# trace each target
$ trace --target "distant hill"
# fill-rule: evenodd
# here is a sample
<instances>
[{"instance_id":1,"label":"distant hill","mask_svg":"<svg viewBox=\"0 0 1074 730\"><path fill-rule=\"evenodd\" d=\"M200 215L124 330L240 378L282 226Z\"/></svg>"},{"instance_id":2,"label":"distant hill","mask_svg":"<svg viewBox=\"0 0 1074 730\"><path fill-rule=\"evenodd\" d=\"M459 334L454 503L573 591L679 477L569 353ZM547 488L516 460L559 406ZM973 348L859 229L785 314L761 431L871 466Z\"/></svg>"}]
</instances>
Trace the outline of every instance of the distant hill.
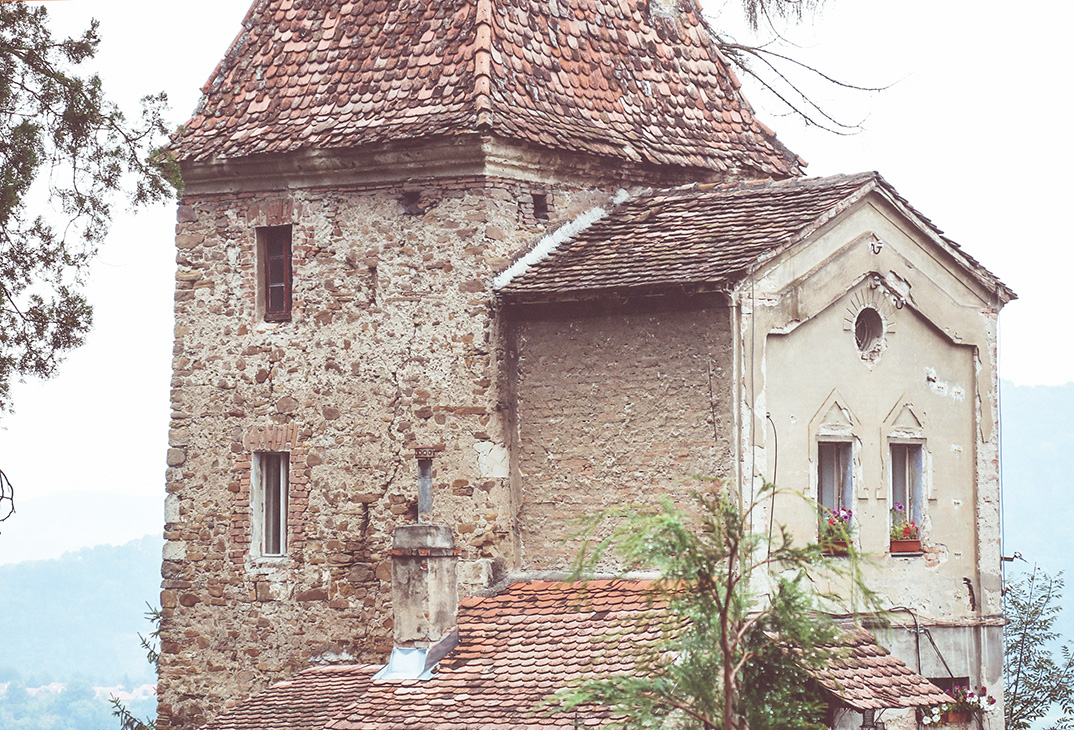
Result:
<instances>
[{"instance_id":1,"label":"distant hill","mask_svg":"<svg viewBox=\"0 0 1074 730\"><path fill-rule=\"evenodd\" d=\"M92 545L121 545L151 533L158 533L162 530L164 493L139 495L121 494L99 491L58 493L40 497L34 493L35 479L29 479L26 488L20 483L16 498L16 513L8 520L0 524L0 565L57 558L66 553Z\"/></svg>"},{"instance_id":2,"label":"distant hill","mask_svg":"<svg viewBox=\"0 0 1074 730\"><path fill-rule=\"evenodd\" d=\"M155 676L139 643L138 633L148 633L153 627L143 618L147 603L156 606L159 601L161 537L147 536L120 546L98 546L66 554L59 559L27 561L0 567L0 682L16 678L29 687L78 679L100 686L122 684L128 687L155 682Z\"/></svg>"}]
</instances>

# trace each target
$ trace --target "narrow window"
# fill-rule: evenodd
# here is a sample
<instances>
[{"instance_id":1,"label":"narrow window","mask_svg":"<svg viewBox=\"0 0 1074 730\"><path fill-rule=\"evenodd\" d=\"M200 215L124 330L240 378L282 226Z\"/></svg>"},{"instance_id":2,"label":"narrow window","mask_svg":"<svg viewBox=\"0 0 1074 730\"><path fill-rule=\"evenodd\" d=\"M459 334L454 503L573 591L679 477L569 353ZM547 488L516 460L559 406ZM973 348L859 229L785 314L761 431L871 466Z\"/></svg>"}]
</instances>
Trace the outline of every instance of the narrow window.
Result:
<instances>
[{"instance_id":1,"label":"narrow window","mask_svg":"<svg viewBox=\"0 0 1074 730\"><path fill-rule=\"evenodd\" d=\"M258 248L259 304L264 313L264 320L270 322L291 321L292 281L292 225L257 228Z\"/></svg>"},{"instance_id":2,"label":"narrow window","mask_svg":"<svg viewBox=\"0 0 1074 730\"><path fill-rule=\"evenodd\" d=\"M288 485L289 453L257 452L254 456L252 505L253 511L254 544L261 556L281 556L286 554L287 539Z\"/></svg>"},{"instance_id":3,"label":"narrow window","mask_svg":"<svg viewBox=\"0 0 1074 730\"><path fill-rule=\"evenodd\" d=\"M892 502L893 521L897 522L903 520L920 526L921 518L922 449L921 444L906 444L892 443L890 446L891 454Z\"/></svg>"},{"instance_id":4,"label":"narrow window","mask_svg":"<svg viewBox=\"0 0 1074 730\"><path fill-rule=\"evenodd\" d=\"M852 482L852 445L848 442L819 442L818 447L818 501L822 507L833 512L851 508Z\"/></svg>"}]
</instances>

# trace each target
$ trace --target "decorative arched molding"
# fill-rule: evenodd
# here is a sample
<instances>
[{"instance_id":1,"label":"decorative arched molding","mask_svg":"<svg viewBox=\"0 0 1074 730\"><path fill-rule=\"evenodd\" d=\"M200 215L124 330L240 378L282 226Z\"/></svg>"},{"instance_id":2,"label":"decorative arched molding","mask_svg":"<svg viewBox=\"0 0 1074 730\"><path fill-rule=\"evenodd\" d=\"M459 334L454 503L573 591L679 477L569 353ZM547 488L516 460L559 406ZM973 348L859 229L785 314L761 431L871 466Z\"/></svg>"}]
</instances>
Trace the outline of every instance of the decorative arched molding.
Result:
<instances>
[{"instance_id":1,"label":"decorative arched molding","mask_svg":"<svg viewBox=\"0 0 1074 730\"><path fill-rule=\"evenodd\" d=\"M246 450L252 452L260 451L281 452L291 452L298 443L298 423L289 424L274 424L251 426L244 435L243 444Z\"/></svg>"}]
</instances>

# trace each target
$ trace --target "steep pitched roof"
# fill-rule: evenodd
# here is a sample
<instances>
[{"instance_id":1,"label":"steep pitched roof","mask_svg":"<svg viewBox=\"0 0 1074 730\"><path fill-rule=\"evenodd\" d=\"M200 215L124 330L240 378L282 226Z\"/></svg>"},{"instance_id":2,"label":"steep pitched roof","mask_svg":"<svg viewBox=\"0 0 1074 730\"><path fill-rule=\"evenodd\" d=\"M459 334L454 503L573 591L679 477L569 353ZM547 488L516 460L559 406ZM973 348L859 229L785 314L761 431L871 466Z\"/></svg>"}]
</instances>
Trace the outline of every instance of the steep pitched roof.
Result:
<instances>
[{"instance_id":1,"label":"steep pitched roof","mask_svg":"<svg viewBox=\"0 0 1074 730\"><path fill-rule=\"evenodd\" d=\"M781 251L809 236L869 193L877 190L908 212L987 286L1000 288L1008 299L1016 295L904 200L878 173L713 185L693 185L641 195L604 210L591 211L559 233L553 233L495 279L494 286L506 297L517 301L538 300L611 290L651 290L670 287L704 287L726 291L751 270Z\"/></svg>"},{"instance_id":2,"label":"steep pitched roof","mask_svg":"<svg viewBox=\"0 0 1074 730\"><path fill-rule=\"evenodd\" d=\"M589 153L630 161L779 177L799 174L799 162L754 115L692 0L325 0L255 0L243 23L243 29L206 84L198 110L172 145L181 160L232 158L313 148L339 149L383 142L481 132L557 150Z\"/></svg>"},{"instance_id":3,"label":"steep pitched roof","mask_svg":"<svg viewBox=\"0 0 1074 730\"><path fill-rule=\"evenodd\" d=\"M459 606L459 644L440 664L432 680L372 680L376 666L317 667L304 671L211 720L204 730L390 730L416 727L425 730L497 730L601 726L609 715L603 708L580 709L577 713L546 716L535 709L541 701L581 676L628 672L633 668L631 656L617 641L636 643L658 637L661 602L651 600L650 581L599 580L586 583L538 582L516 583L495 596L466 598ZM817 677L828 690L856 708L925 706L947 700L943 693L882 649L866 631L847 634L850 651L841 654L827 674Z\"/></svg>"}]
</instances>

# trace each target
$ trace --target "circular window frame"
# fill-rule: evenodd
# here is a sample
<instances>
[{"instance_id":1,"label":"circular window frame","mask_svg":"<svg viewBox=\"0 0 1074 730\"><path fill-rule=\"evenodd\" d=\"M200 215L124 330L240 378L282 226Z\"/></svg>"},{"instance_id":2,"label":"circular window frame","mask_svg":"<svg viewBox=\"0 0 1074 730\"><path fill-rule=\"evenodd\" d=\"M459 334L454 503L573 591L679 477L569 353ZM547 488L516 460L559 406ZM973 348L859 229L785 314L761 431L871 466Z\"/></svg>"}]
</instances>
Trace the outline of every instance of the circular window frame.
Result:
<instances>
[{"instance_id":1,"label":"circular window frame","mask_svg":"<svg viewBox=\"0 0 1074 730\"><path fill-rule=\"evenodd\" d=\"M864 357L869 357L880 352L884 346L885 321L878 309L872 306L865 306L860 309L855 318L853 328L856 346L860 354Z\"/></svg>"},{"instance_id":2,"label":"circular window frame","mask_svg":"<svg viewBox=\"0 0 1074 730\"><path fill-rule=\"evenodd\" d=\"M852 293L844 310L842 327L848 338L853 351L864 364L871 369L877 365L890 343L889 338L894 337L897 329L898 308L881 290L867 285L864 281L862 286ZM879 325L871 332L864 349L858 345L857 323L863 311L868 309L874 310L879 319ZM873 317L869 313L865 317Z\"/></svg>"}]
</instances>

